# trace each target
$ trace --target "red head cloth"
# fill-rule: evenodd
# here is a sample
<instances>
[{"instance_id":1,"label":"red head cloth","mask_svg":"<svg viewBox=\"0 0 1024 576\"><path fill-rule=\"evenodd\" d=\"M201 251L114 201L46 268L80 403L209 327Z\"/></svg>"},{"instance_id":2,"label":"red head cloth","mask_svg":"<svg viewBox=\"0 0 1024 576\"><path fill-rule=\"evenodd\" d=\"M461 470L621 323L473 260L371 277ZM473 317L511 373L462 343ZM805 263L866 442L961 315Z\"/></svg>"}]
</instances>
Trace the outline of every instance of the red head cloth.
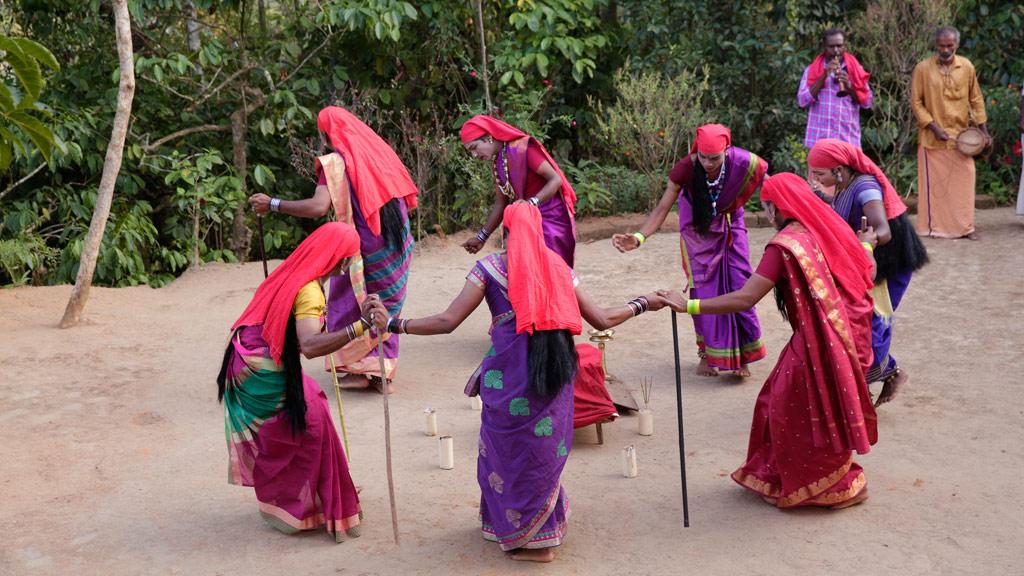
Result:
<instances>
[{"instance_id":1,"label":"red head cloth","mask_svg":"<svg viewBox=\"0 0 1024 576\"><path fill-rule=\"evenodd\" d=\"M859 103L863 103L867 102L869 95L868 85L870 74L864 69L856 58L850 52L844 52L843 58L847 74L853 90L856 94ZM824 73L825 67L825 59L823 54L819 54L809 67L807 81L808 86L814 85Z\"/></svg>"},{"instance_id":2,"label":"red head cloth","mask_svg":"<svg viewBox=\"0 0 1024 576\"><path fill-rule=\"evenodd\" d=\"M727 147L731 145L731 132L726 126L719 124L707 124L697 128L695 141L690 151L691 154L698 151L706 155L713 155L723 152Z\"/></svg>"},{"instance_id":3,"label":"red head cloth","mask_svg":"<svg viewBox=\"0 0 1024 576\"><path fill-rule=\"evenodd\" d=\"M322 225L311 234L262 282L245 310L232 326L232 330L242 326L263 325L262 335L269 347L272 358L280 365L286 329L296 296L301 288L309 282L326 275L344 258L356 255L360 247L359 236L352 226L338 222L331 222Z\"/></svg>"},{"instance_id":4,"label":"red head cloth","mask_svg":"<svg viewBox=\"0 0 1024 576\"><path fill-rule=\"evenodd\" d=\"M486 115L478 115L465 122L460 130L460 138L464 145L489 134L498 141L507 142L529 136L522 131L500 120ZM570 215L575 215L576 194L569 181L543 145L536 138L530 137L532 143L539 148L545 158L562 180L562 194Z\"/></svg>"},{"instance_id":5,"label":"red head cloth","mask_svg":"<svg viewBox=\"0 0 1024 576\"><path fill-rule=\"evenodd\" d=\"M887 219L892 219L906 212L907 208L899 196L894 187L879 167L860 149L846 142L836 139L822 139L817 141L808 154L807 163L810 168L833 169L839 166L846 166L859 173L872 175L878 180L883 190L883 200Z\"/></svg>"},{"instance_id":6,"label":"red head cloth","mask_svg":"<svg viewBox=\"0 0 1024 576\"><path fill-rule=\"evenodd\" d=\"M373 130L345 109L337 106L330 106L320 111L318 118L318 129L326 134L333 148L345 158L346 170L355 192L362 213L371 231L376 235L381 234L379 209L393 198L404 198L408 209L416 208L418 191L407 169L392 148Z\"/></svg>"},{"instance_id":7,"label":"red head cloth","mask_svg":"<svg viewBox=\"0 0 1024 576\"><path fill-rule=\"evenodd\" d=\"M572 271L560 256L545 246L539 209L528 203L513 203L504 210L504 226L509 229L507 251L509 278L509 295L517 320L517 333L527 332L532 334L534 330L549 330L566 329L577 335L581 333L582 321L573 283Z\"/></svg>"},{"instance_id":8,"label":"red head cloth","mask_svg":"<svg viewBox=\"0 0 1024 576\"><path fill-rule=\"evenodd\" d=\"M834 210L815 195L806 180L792 173L781 173L766 179L761 189L761 200L773 203L783 216L797 220L806 228L814 238L837 282L853 295L865 294L872 286L871 262L852 229Z\"/></svg>"}]
</instances>

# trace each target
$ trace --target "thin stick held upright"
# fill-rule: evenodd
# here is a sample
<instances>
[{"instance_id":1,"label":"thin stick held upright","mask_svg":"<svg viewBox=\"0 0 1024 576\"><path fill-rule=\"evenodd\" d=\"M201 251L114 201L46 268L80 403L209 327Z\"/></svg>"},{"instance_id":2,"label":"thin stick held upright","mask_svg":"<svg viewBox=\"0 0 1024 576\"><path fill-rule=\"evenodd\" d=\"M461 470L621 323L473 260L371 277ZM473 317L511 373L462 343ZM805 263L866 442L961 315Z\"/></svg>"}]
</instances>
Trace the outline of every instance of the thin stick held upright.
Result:
<instances>
[{"instance_id":1,"label":"thin stick held upright","mask_svg":"<svg viewBox=\"0 0 1024 576\"><path fill-rule=\"evenodd\" d=\"M383 339L378 339L378 355L382 386L385 427L386 471L388 484L390 508L394 540L396 545L400 544L397 514L392 466L390 420L388 399L389 395L389 385L384 358Z\"/></svg>"},{"instance_id":2,"label":"thin stick held upright","mask_svg":"<svg viewBox=\"0 0 1024 576\"><path fill-rule=\"evenodd\" d=\"M257 216L257 224L259 239L259 250L263 268L264 276L266 279L268 276L268 268L264 245L264 234L263 221L261 216Z\"/></svg>"},{"instance_id":3,"label":"thin stick held upright","mask_svg":"<svg viewBox=\"0 0 1024 576\"><path fill-rule=\"evenodd\" d=\"M673 350L674 350L677 402L677 411L680 463L683 512L683 527L689 527L688 503L686 473L683 418L682 395L681 364L679 352L679 343L677 321L677 313L673 310L671 314L672 318Z\"/></svg>"}]
</instances>

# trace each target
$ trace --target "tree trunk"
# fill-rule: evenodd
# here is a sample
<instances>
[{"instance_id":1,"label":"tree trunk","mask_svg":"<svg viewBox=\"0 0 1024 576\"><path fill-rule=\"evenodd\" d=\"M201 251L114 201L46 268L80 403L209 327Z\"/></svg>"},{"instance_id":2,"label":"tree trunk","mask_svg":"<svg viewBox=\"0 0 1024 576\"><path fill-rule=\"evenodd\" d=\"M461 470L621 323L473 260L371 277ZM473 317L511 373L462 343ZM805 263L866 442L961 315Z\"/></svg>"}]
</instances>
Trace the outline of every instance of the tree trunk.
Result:
<instances>
[{"instance_id":1,"label":"tree trunk","mask_svg":"<svg viewBox=\"0 0 1024 576\"><path fill-rule=\"evenodd\" d=\"M482 0L476 0L477 19L480 38L481 65L482 71L482 78L484 85L486 113L493 114L493 107L489 87L489 78L487 57L485 29L482 4Z\"/></svg>"},{"instance_id":2,"label":"tree trunk","mask_svg":"<svg viewBox=\"0 0 1024 576\"><path fill-rule=\"evenodd\" d=\"M201 48L200 27L197 18L197 10L192 0L187 0L184 5L184 11L186 19L187 44L190 52L194 53L198 52Z\"/></svg>"},{"instance_id":3,"label":"tree trunk","mask_svg":"<svg viewBox=\"0 0 1024 576\"><path fill-rule=\"evenodd\" d=\"M88 234L85 241L74 288L60 324L61 329L78 325L88 296L112 202L113 192L122 162L123 150L130 117L135 88L135 79L130 19L126 0L112 0L120 74L116 111L110 140L108 144L95 206Z\"/></svg>"},{"instance_id":4,"label":"tree trunk","mask_svg":"<svg viewBox=\"0 0 1024 576\"><path fill-rule=\"evenodd\" d=\"M240 183L241 192L247 197L247 156L246 151L247 111L244 105L231 114L231 121L233 156L233 164ZM246 214L247 202L241 202L235 208L232 225L231 248L236 258L241 262L247 261L252 235L246 224Z\"/></svg>"}]
</instances>

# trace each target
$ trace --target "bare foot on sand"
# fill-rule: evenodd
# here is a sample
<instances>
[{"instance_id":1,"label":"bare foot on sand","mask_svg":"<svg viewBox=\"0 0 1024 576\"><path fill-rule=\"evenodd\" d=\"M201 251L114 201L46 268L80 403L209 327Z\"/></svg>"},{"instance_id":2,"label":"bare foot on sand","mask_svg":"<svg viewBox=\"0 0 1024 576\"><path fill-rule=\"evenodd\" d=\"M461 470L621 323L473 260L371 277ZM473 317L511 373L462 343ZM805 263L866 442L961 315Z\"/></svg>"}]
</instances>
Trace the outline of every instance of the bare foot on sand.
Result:
<instances>
[{"instance_id":1,"label":"bare foot on sand","mask_svg":"<svg viewBox=\"0 0 1024 576\"><path fill-rule=\"evenodd\" d=\"M741 367L733 372L734 375L740 378L747 378L751 376L751 373L747 365L741 365Z\"/></svg>"},{"instance_id":2,"label":"bare foot on sand","mask_svg":"<svg viewBox=\"0 0 1024 576\"><path fill-rule=\"evenodd\" d=\"M848 508L862 503L868 500L868 489L865 487L853 498L844 502L831 506L830 509L836 510Z\"/></svg>"},{"instance_id":3,"label":"bare foot on sand","mask_svg":"<svg viewBox=\"0 0 1024 576\"><path fill-rule=\"evenodd\" d=\"M908 374L903 369L898 369L896 374L887 379L884 384L879 396L874 405L877 407L894 399L909 380Z\"/></svg>"},{"instance_id":4,"label":"bare foot on sand","mask_svg":"<svg viewBox=\"0 0 1024 576\"><path fill-rule=\"evenodd\" d=\"M762 496L762 500L769 504L773 506L777 506L778 500L779 499L767 496Z\"/></svg>"},{"instance_id":5,"label":"bare foot on sand","mask_svg":"<svg viewBox=\"0 0 1024 576\"><path fill-rule=\"evenodd\" d=\"M705 358L701 358L697 368L696 373L698 376L713 377L718 376L718 372L715 368L710 366Z\"/></svg>"},{"instance_id":6,"label":"bare foot on sand","mask_svg":"<svg viewBox=\"0 0 1024 576\"><path fill-rule=\"evenodd\" d=\"M383 390L382 381L379 377L371 376L369 380L370 385L379 393L383 394ZM387 394L394 394L394 387L391 380L387 380Z\"/></svg>"},{"instance_id":7,"label":"bare foot on sand","mask_svg":"<svg viewBox=\"0 0 1024 576\"><path fill-rule=\"evenodd\" d=\"M548 563L554 560L555 556L555 552L553 548L534 549L520 549L513 550L510 554L511 559L519 561L527 561L543 563Z\"/></svg>"},{"instance_id":8,"label":"bare foot on sand","mask_svg":"<svg viewBox=\"0 0 1024 576\"><path fill-rule=\"evenodd\" d=\"M972 232L968 234L964 237L970 240L975 241L980 239L979 235L975 232Z\"/></svg>"}]
</instances>

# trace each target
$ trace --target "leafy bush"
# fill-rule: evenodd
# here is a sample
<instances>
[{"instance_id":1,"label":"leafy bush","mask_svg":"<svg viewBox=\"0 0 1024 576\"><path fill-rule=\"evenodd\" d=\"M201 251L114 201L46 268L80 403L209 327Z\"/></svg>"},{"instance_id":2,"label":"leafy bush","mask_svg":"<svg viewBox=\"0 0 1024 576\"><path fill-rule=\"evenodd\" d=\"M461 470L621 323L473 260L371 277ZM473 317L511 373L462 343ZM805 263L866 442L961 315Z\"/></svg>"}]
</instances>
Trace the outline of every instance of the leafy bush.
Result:
<instances>
[{"instance_id":1,"label":"leafy bush","mask_svg":"<svg viewBox=\"0 0 1024 576\"><path fill-rule=\"evenodd\" d=\"M649 182L646 176L623 166L599 164L589 160L582 160L577 165L569 164L562 165L565 172L572 182L578 198L577 209L577 217L600 216L619 213L644 211L648 209Z\"/></svg>"}]
</instances>

